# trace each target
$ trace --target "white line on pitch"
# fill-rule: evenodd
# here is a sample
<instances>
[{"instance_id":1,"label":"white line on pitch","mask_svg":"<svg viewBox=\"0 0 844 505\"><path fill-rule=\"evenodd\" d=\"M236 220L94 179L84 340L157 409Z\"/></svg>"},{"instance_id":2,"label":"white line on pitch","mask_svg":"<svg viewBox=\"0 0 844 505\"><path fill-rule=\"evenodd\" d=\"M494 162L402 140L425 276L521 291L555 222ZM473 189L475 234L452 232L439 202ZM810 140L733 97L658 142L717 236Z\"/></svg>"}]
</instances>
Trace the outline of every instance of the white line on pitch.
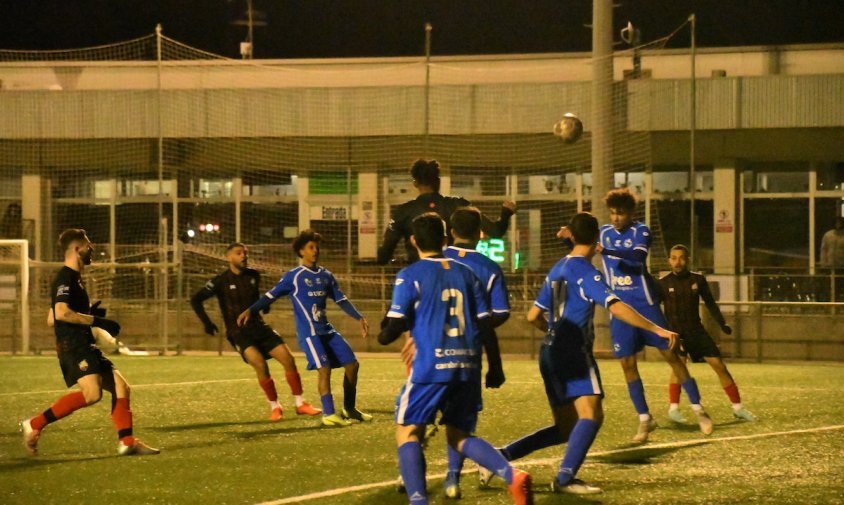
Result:
<instances>
[{"instance_id":1,"label":"white line on pitch","mask_svg":"<svg viewBox=\"0 0 844 505\"><path fill-rule=\"evenodd\" d=\"M156 383L132 385L133 390L134 389L170 387L175 387L191 385L201 385L217 383L242 382L245 381L254 381L254 378L242 378L240 379L228 379L197 381L191 381L167 383ZM0 393L0 396L15 396L24 395L45 394L49 393L54 394L67 392L67 389L62 389L60 390L46 390L22 392L16 392Z\"/></svg>"},{"instance_id":2,"label":"white line on pitch","mask_svg":"<svg viewBox=\"0 0 844 505\"><path fill-rule=\"evenodd\" d=\"M252 378L240 378L238 379L225 379L198 381L190 381L167 383L160 383L138 384L132 385L133 388L151 388L174 387L223 383L251 381L256 380ZM775 390L812 392L823 391L841 391L836 388L816 388L802 387L742 385L742 389L752 389ZM25 391L0 393L0 397L11 396L18 396L42 394L58 394L66 392L67 389L51 390ZM405 379L370 379L363 382L387 382L401 385ZM543 384L541 380L535 381L508 381L507 384L534 385L539 385ZM609 382L603 382L604 387L620 387L626 384ZM704 385L705 388L709 386Z\"/></svg>"},{"instance_id":3,"label":"white line on pitch","mask_svg":"<svg viewBox=\"0 0 844 505\"><path fill-rule=\"evenodd\" d=\"M796 430L764 433L749 435L715 438L706 438L674 442L658 443L620 449L602 451L589 453L588 457L597 457L653 449L681 447L708 444L720 442L755 439L809 433L840 430L844 429L844 425L832 425L821 427ZM262 502L256 505L280 505L296 503L361 491L392 486L396 485L396 479L392 480L334 489L270 501ZM560 457L548 458L519 461L518 467L545 465L559 462ZM427 480L445 478L445 472L427 476Z\"/></svg>"}]
</instances>

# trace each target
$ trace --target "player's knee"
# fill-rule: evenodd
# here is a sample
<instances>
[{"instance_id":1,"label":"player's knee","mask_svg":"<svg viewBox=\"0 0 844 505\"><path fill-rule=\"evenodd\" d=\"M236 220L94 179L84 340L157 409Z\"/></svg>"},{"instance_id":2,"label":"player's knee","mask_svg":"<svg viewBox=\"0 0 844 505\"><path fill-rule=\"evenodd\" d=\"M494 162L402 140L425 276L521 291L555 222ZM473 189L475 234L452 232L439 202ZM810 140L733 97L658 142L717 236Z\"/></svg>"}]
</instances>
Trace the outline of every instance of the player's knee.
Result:
<instances>
[{"instance_id":1,"label":"player's knee","mask_svg":"<svg viewBox=\"0 0 844 505\"><path fill-rule=\"evenodd\" d=\"M82 391L85 401L88 406L93 405L100 401L102 397L102 389L89 389Z\"/></svg>"}]
</instances>

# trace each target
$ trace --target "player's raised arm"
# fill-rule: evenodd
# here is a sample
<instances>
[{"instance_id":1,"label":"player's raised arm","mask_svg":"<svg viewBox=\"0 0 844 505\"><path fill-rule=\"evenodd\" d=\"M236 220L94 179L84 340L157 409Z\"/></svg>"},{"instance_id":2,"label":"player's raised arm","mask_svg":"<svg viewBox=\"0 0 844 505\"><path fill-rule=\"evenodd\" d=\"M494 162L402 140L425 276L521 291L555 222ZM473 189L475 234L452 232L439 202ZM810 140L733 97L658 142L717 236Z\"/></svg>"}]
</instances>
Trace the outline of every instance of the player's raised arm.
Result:
<instances>
[{"instance_id":1,"label":"player's raised arm","mask_svg":"<svg viewBox=\"0 0 844 505\"><path fill-rule=\"evenodd\" d=\"M513 201L505 200L502 204L499 218L497 221L493 221L483 214L481 216L481 228L485 235L497 238L503 237L506 233L509 227L510 219L516 212L517 204Z\"/></svg>"},{"instance_id":2,"label":"player's raised arm","mask_svg":"<svg viewBox=\"0 0 844 505\"><path fill-rule=\"evenodd\" d=\"M240 314L237 319L238 326L243 326L247 324L252 315L266 309L279 298L290 294L293 290L293 279L289 270L274 287L263 295L254 303Z\"/></svg>"}]
</instances>

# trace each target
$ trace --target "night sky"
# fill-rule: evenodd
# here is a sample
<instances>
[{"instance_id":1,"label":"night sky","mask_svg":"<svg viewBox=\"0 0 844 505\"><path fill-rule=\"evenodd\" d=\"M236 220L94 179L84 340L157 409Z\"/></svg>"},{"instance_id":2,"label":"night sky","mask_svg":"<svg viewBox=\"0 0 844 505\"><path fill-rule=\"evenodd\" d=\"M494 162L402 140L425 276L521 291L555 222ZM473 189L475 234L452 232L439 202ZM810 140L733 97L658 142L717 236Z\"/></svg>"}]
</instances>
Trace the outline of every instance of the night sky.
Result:
<instances>
[{"instance_id":1,"label":"night sky","mask_svg":"<svg viewBox=\"0 0 844 505\"><path fill-rule=\"evenodd\" d=\"M424 22L431 22L434 27L432 53L436 55L529 53L587 51L591 50L591 30L583 25L591 23L591 0L346 0L253 0L253 6L267 25L255 28L255 58L287 58L421 55L424 51ZM238 43L246 38L246 28L232 23L245 17L247 0L0 0L0 49L63 49L106 44L153 33L156 23L162 23L165 35L187 44L225 56L238 57ZM697 45L705 47L844 42L844 0L617 0L614 16L615 34L629 19L641 29L643 42L668 34L694 12L698 18ZM668 47L689 47L688 31L684 30Z\"/></svg>"}]
</instances>

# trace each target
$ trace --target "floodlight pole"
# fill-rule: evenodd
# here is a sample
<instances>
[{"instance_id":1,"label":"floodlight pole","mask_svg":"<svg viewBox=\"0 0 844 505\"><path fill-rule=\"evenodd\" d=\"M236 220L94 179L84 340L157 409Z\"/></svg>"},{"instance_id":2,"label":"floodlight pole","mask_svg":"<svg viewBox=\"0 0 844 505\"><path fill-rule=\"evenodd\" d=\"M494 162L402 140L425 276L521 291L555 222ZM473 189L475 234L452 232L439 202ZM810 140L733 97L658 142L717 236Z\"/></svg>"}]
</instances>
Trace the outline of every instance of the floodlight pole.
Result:
<instances>
[{"instance_id":1,"label":"floodlight pole","mask_svg":"<svg viewBox=\"0 0 844 505\"><path fill-rule=\"evenodd\" d=\"M688 17L690 25L691 38L690 53L691 66L690 85L690 153L689 180L690 202L690 238L689 249L691 258L690 265L695 261L695 242L696 234L695 230L696 226L695 219L695 192L696 188L695 177L695 145L696 123L696 18L694 13Z\"/></svg>"},{"instance_id":2,"label":"floodlight pole","mask_svg":"<svg viewBox=\"0 0 844 505\"><path fill-rule=\"evenodd\" d=\"M424 95L425 99L424 110L424 147L425 155L428 156L429 115L430 80L430 69L431 47L432 27L431 23L425 23L425 86Z\"/></svg>"}]
</instances>

